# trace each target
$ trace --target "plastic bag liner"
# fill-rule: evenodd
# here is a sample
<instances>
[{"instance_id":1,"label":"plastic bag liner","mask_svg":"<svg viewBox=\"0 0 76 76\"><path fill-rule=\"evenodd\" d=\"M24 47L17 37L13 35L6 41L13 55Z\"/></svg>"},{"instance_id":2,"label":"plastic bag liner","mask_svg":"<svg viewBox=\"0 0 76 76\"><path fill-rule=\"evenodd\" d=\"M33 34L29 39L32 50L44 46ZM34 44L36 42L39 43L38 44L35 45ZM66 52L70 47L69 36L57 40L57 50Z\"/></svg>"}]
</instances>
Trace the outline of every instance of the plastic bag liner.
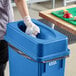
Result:
<instances>
[{"instance_id":1,"label":"plastic bag liner","mask_svg":"<svg viewBox=\"0 0 76 76\"><path fill-rule=\"evenodd\" d=\"M68 56L69 56L69 51L67 47L68 43L68 40L66 36L60 33L53 29L52 29L44 24L34 19L32 19L33 23L35 23L40 29L40 34L38 34L36 38L30 36L25 33L24 33L26 29L25 25L23 21L13 22L8 24L7 27L7 31L5 36L5 40L8 42L11 47L15 49L16 52L25 57L29 59L37 62L41 62L43 63L59 59L64 58Z\"/></svg>"}]
</instances>

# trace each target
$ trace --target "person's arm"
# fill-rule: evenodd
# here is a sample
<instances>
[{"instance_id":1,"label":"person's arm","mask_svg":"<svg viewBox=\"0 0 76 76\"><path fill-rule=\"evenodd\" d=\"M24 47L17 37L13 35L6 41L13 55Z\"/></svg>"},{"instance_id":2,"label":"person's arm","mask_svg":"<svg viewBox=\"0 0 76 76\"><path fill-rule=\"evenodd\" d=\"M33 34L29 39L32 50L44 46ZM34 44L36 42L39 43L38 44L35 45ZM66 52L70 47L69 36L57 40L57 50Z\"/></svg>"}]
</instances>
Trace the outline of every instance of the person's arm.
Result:
<instances>
[{"instance_id":1,"label":"person's arm","mask_svg":"<svg viewBox=\"0 0 76 76\"><path fill-rule=\"evenodd\" d=\"M32 22L30 17L29 14L27 4L25 0L14 0L18 9L20 13L23 18L25 25L27 26L26 33L32 36L36 36L39 32L40 34L40 30L39 27Z\"/></svg>"},{"instance_id":2,"label":"person's arm","mask_svg":"<svg viewBox=\"0 0 76 76\"><path fill-rule=\"evenodd\" d=\"M27 5L26 0L14 0L18 9L20 13L23 18L26 16L29 16L28 8Z\"/></svg>"}]
</instances>

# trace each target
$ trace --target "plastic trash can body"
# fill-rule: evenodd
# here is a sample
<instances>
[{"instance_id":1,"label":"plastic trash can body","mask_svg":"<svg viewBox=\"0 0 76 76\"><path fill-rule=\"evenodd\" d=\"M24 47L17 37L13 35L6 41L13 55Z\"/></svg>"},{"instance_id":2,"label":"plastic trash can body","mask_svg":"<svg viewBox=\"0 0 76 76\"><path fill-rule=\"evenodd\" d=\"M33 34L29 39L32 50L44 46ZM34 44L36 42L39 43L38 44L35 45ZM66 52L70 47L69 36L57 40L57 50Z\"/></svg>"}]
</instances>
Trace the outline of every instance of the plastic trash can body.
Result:
<instances>
[{"instance_id":1,"label":"plastic trash can body","mask_svg":"<svg viewBox=\"0 0 76 76\"><path fill-rule=\"evenodd\" d=\"M65 58L60 60L58 60L46 63L40 63L34 62L25 58L14 51L14 48L13 50L10 46L9 49L10 50L9 53L9 57L10 71L10 76L64 76L65 68Z\"/></svg>"},{"instance_id":2,"label":"plastic trash can body","mask_svg":"<svg viewBox=\"0 0 76 76\"><path fill-rule=\"evenodd\" d=\"M10 47L9 48L10 52L9 50L9 57L10 71L10 76L38 76L38 63L33 62L25 58L17 53Z\"/></svg>"},{"instance_id":3,"label":"plastic trash can body","mask_svg":"<svg viewBox=\"0 0 76 76\"><path fill-rule=\"evenodd\" d=\"M32 21L41 28L40 34L38 34L37 38L34 38L24 33L24 32L26 28L23 21L21 21L10 23L7 25L7 32L5 36L5 39L8 43L17 48L22 52L27 55L31 58L38 62L36 62L29 60L23 56L17 53L14 48L13 48L9 46L9 55L10 71L10 76L51 76L49 75L54 76L64 76L65 62L65 57L69 55L69 51L67 45L68 45L68 41L67 37L51 28L40 22L34 19ZM59 59L58 61L58 58L61 58L64 57L63 59ZM49 61L46 63L40 63L46 61L44 62ZM53 60L54 58L54 61L50 62L50 60Z\"/></svg>"}]
</instances>

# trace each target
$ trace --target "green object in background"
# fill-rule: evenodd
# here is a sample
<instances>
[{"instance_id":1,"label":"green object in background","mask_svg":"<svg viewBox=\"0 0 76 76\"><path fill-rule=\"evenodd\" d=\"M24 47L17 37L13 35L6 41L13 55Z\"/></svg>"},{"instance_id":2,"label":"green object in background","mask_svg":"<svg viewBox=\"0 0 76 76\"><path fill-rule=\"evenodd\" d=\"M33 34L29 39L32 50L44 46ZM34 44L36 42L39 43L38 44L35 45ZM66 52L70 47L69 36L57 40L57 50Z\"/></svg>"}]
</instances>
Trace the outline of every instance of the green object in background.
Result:
<instances>
[{"instance_id":1,"label":"green object in background","mask_svg":"<svg viewBox=\"0 0 76 76\"><path fill-rule=\"evenodd\" d=\"M64 20L74 25L75 27L76 25L76 20L74 20L74 16L76 16L76 7L72 8L67 9L69 13L71 13L73 16L73 18L65 18L63 17L64 13L63 10L51 12L53 13L50 13L62 19L63 20Z\"/></svg>"}]
</instances>

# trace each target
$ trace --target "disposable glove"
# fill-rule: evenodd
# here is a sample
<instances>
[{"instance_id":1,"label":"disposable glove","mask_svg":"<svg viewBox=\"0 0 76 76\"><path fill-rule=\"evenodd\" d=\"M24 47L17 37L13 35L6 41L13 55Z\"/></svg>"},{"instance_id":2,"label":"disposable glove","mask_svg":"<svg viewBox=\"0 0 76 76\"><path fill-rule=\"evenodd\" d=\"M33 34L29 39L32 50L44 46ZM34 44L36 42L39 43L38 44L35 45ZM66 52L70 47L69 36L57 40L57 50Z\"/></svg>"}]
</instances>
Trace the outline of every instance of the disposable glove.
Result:
<instances>
[{"instance_id":1,"label":"disposable glove","mask_svg":"<svg viewBox=\"0 0 76 76\"><path fill-rule=\"evenodd\" d=\"M25 16L24 20L25 26L26 24L26 29L25 33L31 36L36 37L39 32L40 34L40 28L32 22L30 16Z\"/></svg>"}]
</instances>

